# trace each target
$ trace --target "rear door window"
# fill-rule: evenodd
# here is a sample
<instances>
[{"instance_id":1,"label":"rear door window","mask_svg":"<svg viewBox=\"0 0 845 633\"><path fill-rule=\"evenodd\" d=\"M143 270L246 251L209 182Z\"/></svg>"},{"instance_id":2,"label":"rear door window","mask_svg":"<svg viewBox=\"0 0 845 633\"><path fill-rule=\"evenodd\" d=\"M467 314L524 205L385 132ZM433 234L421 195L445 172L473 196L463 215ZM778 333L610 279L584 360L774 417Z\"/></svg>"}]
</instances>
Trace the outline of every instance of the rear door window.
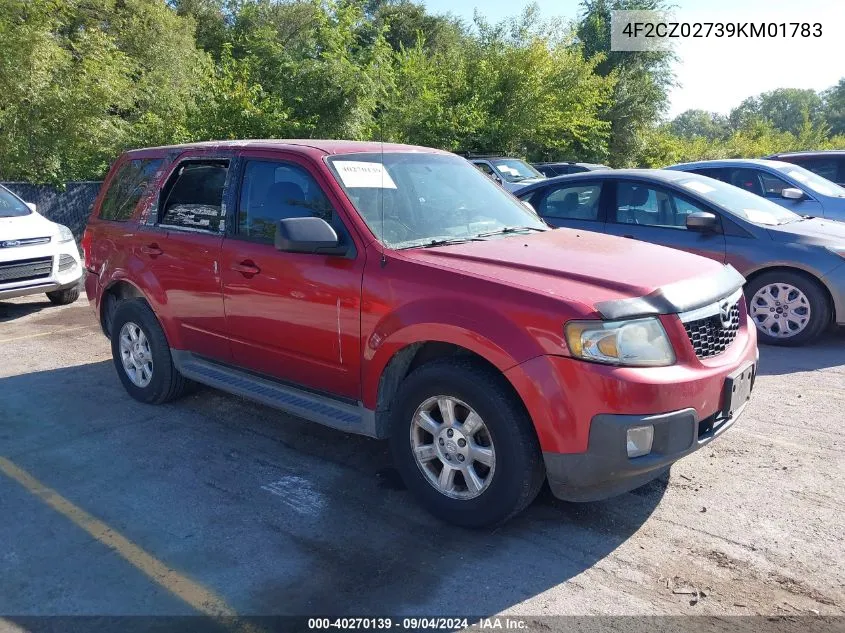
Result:
<instances>
[{"instance_id":1,"label":"rear door window","mask_svg":"<svg viewBox=\"0 0 845 633\"><path fill-rule=\"evenodd\" d=\"M543 217L584 220L599 220L599 203L601 191L601 184L597 183L584 184L580 183L576 185L567 185L548 188L545 194L538 202L537 211Z\"/></svg>"},{"instance_id":2,"label":"rear door window","mask_svg":"<svg viewBox=\"0 0 845 633\"><path fill-rule=\"evenodd\" d=\"M215 233L222 231L224 227L223 208L223 195L228 173L229 161L221 160L213 161L188 161L180 165L170 179L162 194L162 203L160 209L160 224L169 227Z\"/></svg>"},{"instance_id":3,"label":"rear door window","mask_svg":"<svg viewBox=\"0 0 845 633\"><path fill-rule=\"evenodd\" d=\"M135 159L126 162L121 166L111 181L100 208L99 219L122 222L131 219L140 199L147 194L156 173L161 167L164 159Z\"/></svg>"},{"instance_id":4,"label":"rear door window","mask_svg":"<svg viewBox=\"0 0 845 633\"><path fill-rule=\"evenodd\" d=\"M764 190L759 176L761 172L758 170L746 168L731 168L727 170L728 178L726 182L756 195L760 196L764 196Z\"/></svg>"}]
</instances>

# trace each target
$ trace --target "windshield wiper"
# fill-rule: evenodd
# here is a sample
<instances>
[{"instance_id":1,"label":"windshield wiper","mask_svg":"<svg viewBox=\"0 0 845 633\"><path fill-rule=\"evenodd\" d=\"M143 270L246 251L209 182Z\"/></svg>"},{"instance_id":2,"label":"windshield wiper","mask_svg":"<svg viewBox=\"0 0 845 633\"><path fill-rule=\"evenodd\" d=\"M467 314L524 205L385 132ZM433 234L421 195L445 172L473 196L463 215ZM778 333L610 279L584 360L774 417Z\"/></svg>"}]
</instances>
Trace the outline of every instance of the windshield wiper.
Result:
<instances>
[{"instance_id":1,"label":"windshield wiper","mask_svg":"<svg viewBox=\"0 0 845 633\"><path fill-rule=\"evenodd\" d=\"M480 233L475 236L477 238L484 238L499 235L530 231L544 232L550 229L546 228L525 226L514 226L512 227L506 227L492 231L484 232Z\"/></svg>"},{"instance_id":2,"label":"windshield wiper","mask_svg":"<svg viewBox=\"0 0 845 633\"><path fill-rule=\"evenodd\" d=\"M463 237L433 239L428 242L421 245L422 248L427 248L462 243L472 241L483 241L477 236L468 237Z\"/></svg>"}]
</instances>

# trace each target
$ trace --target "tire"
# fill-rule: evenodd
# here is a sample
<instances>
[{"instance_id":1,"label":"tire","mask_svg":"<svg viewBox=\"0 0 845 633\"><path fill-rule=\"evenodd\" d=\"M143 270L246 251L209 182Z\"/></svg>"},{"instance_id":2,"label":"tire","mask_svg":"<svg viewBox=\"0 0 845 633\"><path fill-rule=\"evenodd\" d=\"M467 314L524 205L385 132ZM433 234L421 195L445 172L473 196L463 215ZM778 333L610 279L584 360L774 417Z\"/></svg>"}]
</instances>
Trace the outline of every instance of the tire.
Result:
<instances>
[{"instance_id":1,"label":"tire","mask_svg":"<svg viewBox=\"0 0 845 633\"><path fill-rule=\"evenodd\" d=\"M117 304L111 324L111 344L114 363L121 381L129 394L138 401L149 404L160 404L179 398L185 391L189 383L174 367L169 347L164 332L152 310L144 299L135 299L123 300ZM131 336L136 327L143 335L139 334L136 341L147 341L142 345L134 358L150 359L151 365L137 363L152 370L142 375L138 382L134 382L123 362L122 341L125 335Z\"/></svg>"},{"instance_id":2,"label":"tire","mask_svg":"<svg viewBox=\"0 0 845 633\"><path fill-rule=\"evenodd\" d=\"M799 346L810 342L819 336L830 324L832 315L826 292L819 282L802 273L784 270L767 272L753 278L746 286L744 292L748 303L749 313L757 326L759 341L765 344L787 346ZM788 306L784 300L795 296L799 297ZM773 295L770 288L780 286L777 297ZM795 333L788 335L784 325ZM785 313L776 313L778 309L785 310ZM806 314L806 320L800 318Z\"/></svg>"},{"instance_id":3,"label":"tire","mask_svg":"<svg viewBox=\"0 0 845 633\"><path fill-rule=\"evenodd\" d=\"M47 292L46 295L50 302L56 305L67 305L75 302L80 297L80 289L78 285L68 289Z\"/></svg>"},{"instance_id":4,"label":"tire","mask_svg":"<svg viewBox=\"0 0 845 633\"><path fill-rule=\"evenodd\" d=\"M433 361L414 370L401 384L391 407L390 444L394 462L406 486L429 512L443 521L466 527L485 527L501 523L525 509L537 496L546 476L538 440L529 417L507 381L497 372L467 359L448 358ZM456 402L454 418L467 423L470 409L480 417L483 430L472 435L463 424L445 425L437 396ZM446 466L446 460L463 470L455 473L452 482L454 489L449 495L439 489L437 470ZM415 422L415 413L430 406L432 412L429 417L439 419L438 436L423 430ZM422 464L417 462L413 446L416 440L420 450L439 455ZM473 491L464 475L470 462L475 482ZM485 451L492 468L472 457ZM457 454L445 457L451 449L466 456L459 465ZM438 450L439 438L446 441ZM463 449L457 445L465 437ZM454 435L445 436L453 428Z\"/></svg>"}]
</instances>

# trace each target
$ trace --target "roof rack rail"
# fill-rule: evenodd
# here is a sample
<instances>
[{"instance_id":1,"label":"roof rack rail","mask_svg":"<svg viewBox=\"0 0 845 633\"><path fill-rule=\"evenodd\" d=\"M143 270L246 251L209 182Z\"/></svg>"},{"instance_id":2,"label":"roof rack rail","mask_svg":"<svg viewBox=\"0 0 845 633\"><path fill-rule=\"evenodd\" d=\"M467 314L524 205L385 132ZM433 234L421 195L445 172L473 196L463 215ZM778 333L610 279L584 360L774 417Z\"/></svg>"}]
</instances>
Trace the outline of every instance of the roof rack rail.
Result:
<instances>
[{"instance_id":1,"label":"roof rack rail","mask_svg":"<svg viewBox=\"0 0 845 633\"><path fill-rule=\"evenodd\" d=\"M511 155L507 152L490 153L486 152L482 153L478 153L470 151L456 151L455 154L463 157L467 159L478 158L490 158L507 157Z\"/></svg>"}]
</instances>

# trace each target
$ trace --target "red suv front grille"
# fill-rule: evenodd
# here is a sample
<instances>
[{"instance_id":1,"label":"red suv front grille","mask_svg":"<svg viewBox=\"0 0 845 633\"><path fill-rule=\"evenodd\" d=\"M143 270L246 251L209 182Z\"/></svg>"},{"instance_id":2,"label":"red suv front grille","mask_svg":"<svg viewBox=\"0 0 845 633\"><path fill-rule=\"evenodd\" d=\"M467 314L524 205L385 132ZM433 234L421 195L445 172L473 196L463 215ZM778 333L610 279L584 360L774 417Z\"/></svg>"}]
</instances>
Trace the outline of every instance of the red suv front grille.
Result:
<instances>
[{"instance_id":1,"label":"red suv front grille","mask_svg":"<svg viewBox=\"0 0 845 633\"><path fill-rule=\"evenodd\" d=\"M740 316L739 301L731 307L729 314L729 321L724 326L719 314L683 323L687 334L698 358L709 358L724 352L736 338L740 323Z\"/></svg>"}]
</instances>

